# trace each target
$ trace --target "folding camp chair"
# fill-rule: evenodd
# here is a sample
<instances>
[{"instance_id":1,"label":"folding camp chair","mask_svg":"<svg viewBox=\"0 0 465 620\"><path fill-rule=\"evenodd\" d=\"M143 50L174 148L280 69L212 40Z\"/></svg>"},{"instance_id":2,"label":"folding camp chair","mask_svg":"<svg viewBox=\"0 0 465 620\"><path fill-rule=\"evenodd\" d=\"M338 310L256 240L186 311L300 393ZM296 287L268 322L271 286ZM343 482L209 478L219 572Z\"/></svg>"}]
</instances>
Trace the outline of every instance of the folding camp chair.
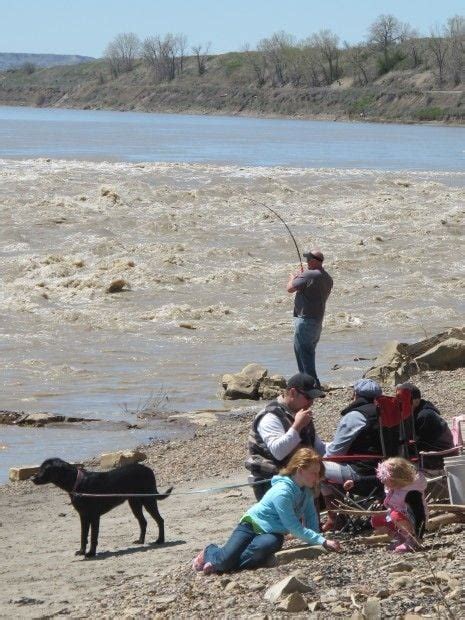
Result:
<instances>
[{"instance_id":1,"label":"folding camp chair","mask_svg":"<svg viewBox=\"0 0 465 620\"><path fill-rule=\"evenodd\" d=\"M444 466L444 459L448 457L457 457L463 454L464 441L465 437L465 414L452 418L451 430L454 446L448 449L440 451L419 451L419 468L424 474L427 481L426 498L429 503L449 501L449 493L447 483L447 475ZM434 469L428 468L428 461L431 461L431 457L440 457L442 465L442 467Z\"/></svg>"},{"instance_id":2,"label":"folding camp chair","mask_svg":"<svg viewBox=\"0 0 465 620\"><path fill-rule=\"evenodd\" d=\"M403 456L409 458L411 450L415 451L414 429L411 405L411 393L407 390L400 390L395 397L381 396L375 400L378 413L379 439L379 454L356 454L326 457L324 460L335 462L342 464L359 463L365 463L374 474L377 464L388 457L397 456ZM378 509L384 495L382 485L375 479L368 488L366 483L356 483L353 490L349 494L345 494L340 488L329 480L334 494L339 498L341 503L355 508L369 511ZM360 531L369 522L369 518L349 517L342 531Z\"/></svg>"}]
</instances>

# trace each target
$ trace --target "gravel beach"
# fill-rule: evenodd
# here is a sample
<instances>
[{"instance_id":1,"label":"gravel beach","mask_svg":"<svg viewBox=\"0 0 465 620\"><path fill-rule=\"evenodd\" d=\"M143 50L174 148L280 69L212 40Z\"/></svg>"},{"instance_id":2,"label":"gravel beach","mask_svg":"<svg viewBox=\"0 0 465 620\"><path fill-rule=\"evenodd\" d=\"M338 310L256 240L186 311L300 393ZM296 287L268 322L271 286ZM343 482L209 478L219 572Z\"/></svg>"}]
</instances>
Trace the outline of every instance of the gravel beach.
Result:
<instances>
[{"instance_id":1,"label":"gravel beach","mask_svg":"<svg viewBox=\"0 0 465 620\"><path fill-rule=\"evenodd\" d=\"M165 519L167 541L163 546L131 544L138 526L126 504L102 517L98 554L95 560L87 561L73 555L79 544L79 520L66 494L54 487L35 487L31 482L11 483L0 487L0 535L3 552L0 618L96 617L101 618L163 618L176 617L275 618L290 615L263 598L266 588L294 572L310 586L304 598L310 605L309 611L291 614L295 617L327 618L368 617L370 609L380 609L385 618L420 617L464 617L465 524L447 525L437 534L428 534L425 539L425 552L395 558L385 547L368 548L353 537L341 535L345 551L341 555L327 554L312 560L294 560L288 564L223 576L206 576L194 574L191 568L192 557L208 542L223 542L242 513L253 501L252 491L246 486L209 494L183 492L246 482L246 472L243 467L248 429L258 405L242 402L240 409L227 415L221 414L215 424L197 426L193 438L145 446L147 464L155 469L159 488L163 490L170 484L176 485L172 497L160 503L160 511ZM426 397L436 403L447 420L462 412L465 389L465 370L428 372L414 378ZM350 397L350 389L338 389L314 406L316 425L323 439L331 438L341 409ZM154 522L149 522L147 540L153 539L157 532ZM85 464L92 469L97 461Z\"/></svg>"}]
</instances>

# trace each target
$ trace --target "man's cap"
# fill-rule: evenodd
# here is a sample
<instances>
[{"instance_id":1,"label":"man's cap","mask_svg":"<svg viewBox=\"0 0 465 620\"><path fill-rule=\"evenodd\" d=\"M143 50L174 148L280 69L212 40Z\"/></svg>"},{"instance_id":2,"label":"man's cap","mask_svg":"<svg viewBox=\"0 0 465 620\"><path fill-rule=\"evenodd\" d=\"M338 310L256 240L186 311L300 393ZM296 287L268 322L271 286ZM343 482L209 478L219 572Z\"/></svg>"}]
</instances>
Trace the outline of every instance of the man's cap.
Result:
<instances>
[{"instance_id":1,"label":"man's cap","mask_svg":"<svg viewBox=\"0 0 465 620\"><path fill-rule=\"evenodd\" d=\"M380 385L375 381L371 379L364 378L359 380L354 383L353 388L355 394L364 398L370 399L374 399L382 395L382 389Z\"/></svg>"},{"instance_id":2,"label":"man's cap","mask_svg":"<svg viewBox=\"0 0 465 620\"><path fill-rule=\"evenodd\" d=\"M325 393L322 390L318 389L316 381L312 376L305 373L298 373L289 378L287 382L287 389L294 388L299 392L310 398L321 398L325 397Z\"/></svg>"},{"instance_id":3,"label":"man's cap","mask_svg":"<svg viewBox=\"0 0 465 620\"><path fill-rule=\"evenodd\" d=\"M318 250L314 250L307 252L303 253L303 257L304 257L308 260L314 259L320 261L318 262L323 262L324 260L324 256L322 252Z\"/></svg>"},{"instance_id":4,"label":"man's cap","mask_svg":"<svg viewBox=\"0 0 465 620\"><path fill-rule=\"evenodd\" d=\"M410 391L411 395L413 399L419 399L421 398L421 394L420 390L417 386L410 382L406 382L396 386L396 390L401 389Z\"/></svg>"}]
</instances>

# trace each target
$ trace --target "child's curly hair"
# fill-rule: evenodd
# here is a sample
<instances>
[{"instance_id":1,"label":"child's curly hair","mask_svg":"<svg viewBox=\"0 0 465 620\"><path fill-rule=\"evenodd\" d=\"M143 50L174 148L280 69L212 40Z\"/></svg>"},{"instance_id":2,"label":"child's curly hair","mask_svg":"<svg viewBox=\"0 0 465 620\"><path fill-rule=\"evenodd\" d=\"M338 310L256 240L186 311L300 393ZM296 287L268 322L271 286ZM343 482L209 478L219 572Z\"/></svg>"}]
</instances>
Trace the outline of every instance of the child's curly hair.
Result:
<instances>
[{"instance_id":1,"label":"child's curly hair","mask_svg":"<svg viewBox=\"0 0 465 620\"><path fill-rule=\"evenodd\" d=\"M409 485L415 481L417 474L417 472L413 464L401 457L392 457L380 462L377 467L376 474L378 479L384 484L388 481L393 482L400 487Z\"/></svg>"},{"instance_id":2,"label":"child's curly hair","mask_svg":"<svg viewBox=\"0 0 465 620\"><path fill-rule=\"evenodd\" d=\"M319 466L319 477L321 481L325 476L325 471L322 457L312 449L303 447L297 449L292 455L286 465L280 470L279 474L290 476L295 474L298 469L302 469L310 466L314 464Z\"/></svg>"}]
</instances>

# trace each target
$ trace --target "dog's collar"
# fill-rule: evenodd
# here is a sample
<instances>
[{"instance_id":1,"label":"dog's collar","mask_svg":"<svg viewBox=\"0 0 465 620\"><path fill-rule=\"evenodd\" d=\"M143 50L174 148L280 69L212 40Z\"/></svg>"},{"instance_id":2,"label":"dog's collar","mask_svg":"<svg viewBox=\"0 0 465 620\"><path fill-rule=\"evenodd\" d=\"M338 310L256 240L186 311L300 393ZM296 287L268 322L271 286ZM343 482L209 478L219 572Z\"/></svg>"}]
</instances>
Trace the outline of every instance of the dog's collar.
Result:
<instances>
[{"instance_id":1,"label":"dog's collar","mask_svg":"<svg viewBox=\"0 0 465 620\"><path fill-rule=\"evenodd\" d=\"M84 472L82 468L78 468L77 473L76 479L74 485L72 492L76 492L78 487L78 486L84 477Z\"/></svg>"}]
</instances>

